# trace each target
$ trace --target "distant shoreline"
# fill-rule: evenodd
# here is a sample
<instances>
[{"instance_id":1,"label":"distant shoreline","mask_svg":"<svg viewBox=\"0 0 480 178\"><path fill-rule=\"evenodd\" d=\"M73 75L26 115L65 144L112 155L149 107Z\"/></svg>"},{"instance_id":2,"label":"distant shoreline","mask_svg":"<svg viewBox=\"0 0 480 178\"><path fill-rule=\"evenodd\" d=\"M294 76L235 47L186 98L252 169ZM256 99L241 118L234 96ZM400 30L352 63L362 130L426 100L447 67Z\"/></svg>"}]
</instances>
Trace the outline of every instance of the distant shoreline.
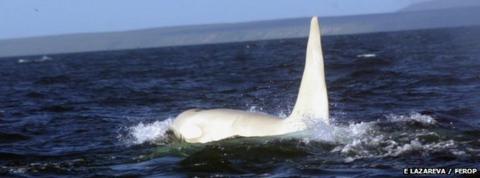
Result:
<instances>
[{"instance_id":1,"label":"distant shoreline","mask_svg":"<svg viewBox=\"0 0 480 178\"><path fill-rule=\"evenodd\" d=\"M309 17L301 18L262 21L227 24L217 24L171 27L156 28L118 32L111 32L76 34L0 40L0 57L31 56L40 55L74 53L103 51L110 51L136 49L143 49L165 47L228 43L268 40L300 38L306 37L308 32L307 26ZM473 17L480 17L480 6L468 7L434 10L401 12L337 17L319 17L323 35L341 35L414 30L470 26L480 25L480 20Z\"/></svg>"},{"instance_id":2,"label":"distant shoreline","mask_svg":"<svg viewBox=\"0 0 480 178\"><path fill-rule=\"evenodd\" d=\"M289 40L302 39L307 40L307 37L298 37L294 38L273 39L259 40L246 41L232 42L224 42L220 43L202 44L181 45L173 46L166 46L146 48L137 48L123 49L105 50L91 51L75 52L59 53L43 54L39 54L19 56L14 56L0 57L0 59L15 58L23 59L24 58L33 58L38 59L46 57L53 57L56 55L78 54L89 53L107 52L126 51L144 50L157 49L167 48L186 47L192 47L208 45L219 45L226 44L245 43L262 41L269 42L267 41ZM353 34L328 35L324 38L337 37L353 35L370 35L388 33L397 33L415 31L420 31L418 32L424 31L437 30L452 29L476 27L480 28L480 24L475 26L452 27L432 28L425 29L403 30L398 31L378 32L365 33Z\"/></svg>"}]
</instances>

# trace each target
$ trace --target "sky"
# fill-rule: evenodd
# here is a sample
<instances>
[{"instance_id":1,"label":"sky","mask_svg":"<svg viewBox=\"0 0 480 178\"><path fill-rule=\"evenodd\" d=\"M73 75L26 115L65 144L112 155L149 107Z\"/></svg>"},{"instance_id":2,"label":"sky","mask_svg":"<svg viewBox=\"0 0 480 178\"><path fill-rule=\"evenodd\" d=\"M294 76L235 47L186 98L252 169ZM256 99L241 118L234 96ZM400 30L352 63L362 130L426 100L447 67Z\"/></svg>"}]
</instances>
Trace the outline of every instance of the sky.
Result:
<instances>
[{"instance_id":1,"label":"sky","mask_svg":"<svg viewBox=\"0 0 480 178\"><path fill-rule=\"evenodd\" d=\"M95 32L121 31L147 28L171 26L198 24L227 23L286 18L314 16L336 16L390 12L394 12L414 2L418 2L421 0L0 0L0 39L6 39L61 34Z\"/></svg>"}]
</instances>

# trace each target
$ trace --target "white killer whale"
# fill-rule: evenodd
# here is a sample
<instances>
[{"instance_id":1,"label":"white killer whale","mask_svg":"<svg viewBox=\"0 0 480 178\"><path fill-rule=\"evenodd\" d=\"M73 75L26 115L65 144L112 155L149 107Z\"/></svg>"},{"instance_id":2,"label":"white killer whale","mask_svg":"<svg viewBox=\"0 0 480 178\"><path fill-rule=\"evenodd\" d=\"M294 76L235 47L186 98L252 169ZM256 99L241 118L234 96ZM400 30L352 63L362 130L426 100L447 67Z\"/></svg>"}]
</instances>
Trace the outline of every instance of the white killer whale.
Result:
<instances>
[{"instance_id":1,"label":"white killer whale","mask_svg":"<svg viewBox=\"0 0 480 178\"><path fill-rule=\"evenodd\" d=\"M306 61L301 83L295 106L288 118L284 119L263 113L245 111L228 109L217 109L205 110L193 109L185 111L177 116L173 122L171 129L176 136L190 143L204 143L223 139L236 136L249 137L255 137L281 135L293 132L301 131L307 128L306 119L320 120L327 124L330 124L328 98L325 79L324 62L321 41L321 35L317 17L312 17L306 53Z\"/></svg>"}]
</instances>

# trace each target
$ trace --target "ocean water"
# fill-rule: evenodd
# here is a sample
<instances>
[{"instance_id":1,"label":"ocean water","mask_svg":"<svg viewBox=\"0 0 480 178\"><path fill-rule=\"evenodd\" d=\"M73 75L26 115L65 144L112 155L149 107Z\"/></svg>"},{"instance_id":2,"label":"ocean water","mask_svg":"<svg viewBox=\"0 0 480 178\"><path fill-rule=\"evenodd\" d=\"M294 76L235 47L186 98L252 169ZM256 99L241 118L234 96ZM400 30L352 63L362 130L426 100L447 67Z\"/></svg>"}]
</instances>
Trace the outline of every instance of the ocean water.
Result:
<instances>
[{"instance_id":1,"label":"ocean water","mask_svg":"<svg viewBox=\"0 0 480 178\"><path fill-rule=\"evenodd\" d=\"M457 28L323 37L331 116L335 123L331 126L311 122L307 131L292 135L261 138L234 138L206 144L187 144L173 137L167 130L173 118L182 111L192 108L229 108L268 113L284 117L291 111L300 82L305 58L306 38L180 47L6 58L0 59L0 175L26 177L41 176L45 177L146 176L211 176L278 177L301 176L378 177L401 176L406 167L480 167L480 27Z\"/></svg>"}]
</instances>

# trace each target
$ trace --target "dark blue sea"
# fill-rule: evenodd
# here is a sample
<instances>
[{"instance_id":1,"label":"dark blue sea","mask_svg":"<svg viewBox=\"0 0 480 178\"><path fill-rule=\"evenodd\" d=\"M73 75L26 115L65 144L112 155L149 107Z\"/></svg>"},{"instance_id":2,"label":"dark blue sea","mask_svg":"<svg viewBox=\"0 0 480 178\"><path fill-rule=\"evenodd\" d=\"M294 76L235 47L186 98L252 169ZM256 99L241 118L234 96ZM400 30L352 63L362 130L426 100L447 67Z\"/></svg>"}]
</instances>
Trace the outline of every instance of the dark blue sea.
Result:
<instances>
[{"instance_id":1,"label":"dark blue sea","mask_svg":"<svg viewBox=\"0 0 480 178\"><path fill-rule=\"evenodd\" d=\"M173 137L167 130L173 118L182 111L193 108L229 108L267 113L284 117L291 111L299 86L305 60L306 38L148 49L18 57L0 59L0 175L19 177L178 177L203 176L228 177L296 177L327 176L350 177L380 177L403 176L403 168L421 167L438 168L480 168L480 26L455 28L323 37L327 82L333 126L324 127L310 126L310 132L292 137L236 138L205 144L189 144Z\"/></svg>"}]
</instances>

